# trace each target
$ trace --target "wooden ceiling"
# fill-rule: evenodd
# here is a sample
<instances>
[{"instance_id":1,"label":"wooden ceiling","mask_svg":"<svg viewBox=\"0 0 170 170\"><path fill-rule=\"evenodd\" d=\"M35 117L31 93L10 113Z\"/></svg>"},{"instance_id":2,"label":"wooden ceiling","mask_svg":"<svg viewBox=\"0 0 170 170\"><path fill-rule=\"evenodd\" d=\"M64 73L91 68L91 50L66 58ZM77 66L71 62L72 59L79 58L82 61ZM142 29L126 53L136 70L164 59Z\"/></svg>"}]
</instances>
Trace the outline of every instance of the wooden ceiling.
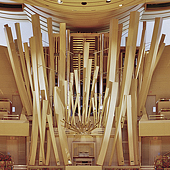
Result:
<instances>
[{"instance_id":1,"label":"wooden ceiling","mask_svg":"<svg viewBox=\"0 0 170 170\"><path fill-rule=\"evenodd\" d=\"M61 0L64 2L60 5L57 0L12 0L12 2L23 3L25 4L25 10L28 16L31 20L30 16L35 13L39 14L42 20L42 24L45 28L46 23L43 24L43 18L53 17L53 26L56 27L56 33L58 30L59 23L64 22L67 24L67 28L74 32L80 31L81 32L100 32L107 31L109 26L109 22L112 17L119 19L119 23L123 23L124 27L124 30L126 30L126 26L128 25L129 15L131 11L137 10L142 13L144 10L144 3L151 2L155 3L156 2L168 2L168 0L159 0L155 1L151 0L111 0L111 2L106 2L106 0ZM82 2L87 4L82 6Z\"/></svg>"}]
</instances>

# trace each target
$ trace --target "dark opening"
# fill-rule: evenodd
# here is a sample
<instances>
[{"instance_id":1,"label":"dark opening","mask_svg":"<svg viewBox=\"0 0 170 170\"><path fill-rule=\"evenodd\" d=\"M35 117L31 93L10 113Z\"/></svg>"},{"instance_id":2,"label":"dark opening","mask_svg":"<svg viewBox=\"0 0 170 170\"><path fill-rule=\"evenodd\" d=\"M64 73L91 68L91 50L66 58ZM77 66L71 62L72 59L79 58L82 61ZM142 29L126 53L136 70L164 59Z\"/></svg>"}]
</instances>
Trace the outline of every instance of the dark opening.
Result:
<instances>
[{"instance_id":1,"label":"dark opening","mask_svg":"<svg viewBox=\"0 0 170 170\"><path fill-rule=\"evenodd\" d=\"M87 5L87 2L83 2L80 4L84 5Z\"/></svg>"},{"instance_id":2,"label":"dark opening","mask_svg":"<svg viewBox=\"0 0 170 170\"><path fill-rule=\"evenodd\" d=\"M1 8L5 9L14 10L22 11L23 9L21 8L23 8L22 4L10 4L0 3L0 8L3 9Z\"/></svg>"},{"instance_id":3,"label":"dark opening","mask_svg":"<svg viewBox=\"0 0 170 170\"><path fill-rule=\"evenodd\" d=\"M156 4L147 4L146 7L148 9L161 8L169 7L170 6L170 2L166 3L162 3Z\"/></svg>"}]
</instances>

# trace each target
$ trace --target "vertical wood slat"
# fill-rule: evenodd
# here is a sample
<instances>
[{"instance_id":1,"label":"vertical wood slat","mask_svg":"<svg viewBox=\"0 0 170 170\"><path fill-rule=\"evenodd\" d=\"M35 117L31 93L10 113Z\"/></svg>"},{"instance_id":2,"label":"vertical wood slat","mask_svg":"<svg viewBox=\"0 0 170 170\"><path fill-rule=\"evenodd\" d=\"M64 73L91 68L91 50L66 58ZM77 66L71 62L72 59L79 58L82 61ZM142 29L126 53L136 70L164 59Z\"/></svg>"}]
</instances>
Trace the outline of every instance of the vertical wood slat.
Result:
<instances>
[{"instance_id":1,"label":"vertical wood slat","mask_svg":"<svg viewBox=\"0 0 170 170\"><path fill-rule=\"evenodd\" d=\"M128 95L129 94L132 77L132 73L134 68L134 61L136 49L137 34L138 30L139 16L139 12L134 11L130 13L130 19L128 36L127 45L126 49L125 60L123 76L121 87L120 100L120 105L119 103L120 111L120 112L118 120L118 127L116 130L114 139L112 148L111 155L109 162L109 165L111 165L114 152L115 148L116 140L117 140L118 130L119 126L121 126L121 122L122 116L126 115L125 114L126 108L123 107L126 106L124 95Z\"/></svg>"},{"instance_id":2,"label":"vertical wood slat","mask_svg":"<svg viewBox=\"0 0 170 170\"><path fill-rule=\"evenodd\" d=\"M99 89L101 96L101 104L102 106L103 96L103 60L104 50L103 52L104 48L104 34L100 34L100 83L99 81L100 87L100 91Z\"/></svg>"},{"instance_id":3,"label":"vertical wood slat","mask_svg":"<svg viewBox=\"0 0 170 170\"><path fill-rule=\"evenodd\" d=\"M165 36L163 33L160 41L159 48L156 58L155 65L154 71L156 67L162 54L165 47L165 43L163 43Z\"/></svg>"},{"instance_id":4,"label":"vertical wood slat","mask_svg":"<svg viewBox=\"0 0 170 170\"><path fill-rule=\"evenodd\" d=\"M61 100L63 104L65 103L64 94L64 88L65 74L66 66L65 68L66 61L65 57L66 59L66 24L64 23L60 23L60 50L59 65L58 64L59 68L58 73L59 81L59 85L61 92L60 90L61 96Z\"/></svg>"},{"instance_id":5,"label":"vertical wood slat","mask_svg":"<svg viewBox=\"0 0 170 170\"><path fill-rule=\"evenodd\" d=\"M95 109L96 119L96 123L98 123L98 119L97 106L97 93L94 93L94 103Z\"/></svg>"},{"instance_id":6,"label":"vertical wood slat","mask_svg":"<svg viewBox=\"0 0 170 170\"><path fill-rule=\"evenodd\" d=\"M58 48L59 45L58 46L59 43L59 33L53 33L53 37L55 40L55 53L58 53L59 49L59 46ZM58 70L58 56L56 56L55 59L55 71L57 74Z\"/></svg>"},{"instance_id":7,"label":"vertical wood slat","mask_svg":"<svg viewBox=\"0 0 170 170\"><path fill-rule=\"evenodd\" d=\"M37 80L39 80L40 90L45 90L45 99L48 100L49 100L48 86L47 79L46 67L45 66L44 56L42 43L42 39L40 25L40 20L38 15L36 14L34 15L32 15L32 22L33 30L33 34L35 37L35 43L33 48L36 48L35 52L36 54L38 66L39 66L38 71L38 78L36 81L35 79L33 80L37 82L36 84L38 83ZM54 132L52 126L53 123L52 118L52 111L50 106L49 109L49 114L47 115L47 119L49 124L52 143L53 145L54 152L57 152L55 151L56 147L56 144L54 138ZM38 121L39 120L40 138L40 144L41 142L43 143L42 137L41 126L41 121L40 114L39 115L38 113L39 117ZM55 153L56 162L57 164L59 163L58 158L58 153ZM42 154L43 160L45 159L44 154L44 149L45 148L41 147L43 155ZM37 101L40 96L40 94L39 96L37 91ZM42 146L41 144L40 146Z\"/></svg>"},{"instance_id":8,"label":"vertical wood slat","mask_svg":"<svg viewBox=\"0 0 170 170\"><path fill-rule=\"evenodd\" d=\"M89 55L89 49L90 43L86 42L84 44L84 49L83 54L84 58L83 63L83 109L82 118L82 122L85 123L84 120L85 122L85 114L86 110L84 109L86 109L85 105L86 99L86 86L87 72L87 67Z\"/></svg>"},{"instance_id":9,"label":"vertical wood slat","mask_svg":"<svg viewBox=\"0 0 170 170\"><path fill-rule=\"evenodd\" d=\"M46 156L46 160L45 165L49 165L50 157L51 143L51 139L49 130L47 130L47 147Z\"/></svg>"},{"instance_id":10,"label":"vertical wood slat","mask_svg":"<svg viewBox=\"0 0 170 170\"><path fill-rule=\"evenodd\" d=\"M85 100L86 98L85 105L85 124L87 120L88 105L89 99L90 86L91 74L92 59L90 59L88 60L87 69L87 73L86 88L86 96ZM97 108L96 109L97 111Z\"/></svg>"},{"instance_id":11,"label":"vertical wood slat","mask_svg":"<svg viewBox=\"0 0 170 170\"><path fill-rule=\"evenodd\" d=\"M69 88L70 74L70 30L67 30L67 37L66 35L67 39L67 43L66 41L67 45L67 75L68 89L68 99L69 97Z\"/></svg>"},{"instance_id":12,"label":"vertical wood slat","mask_svg":"<svg viewBox=\"0 0 170 170\"><path fill-rule=\"evenodd\" d=\"M50 70L48 71L50 71L49 76L49 97L51 106L53 105L52 100L53 91L55 84L55 78L54 63L54 40L52 30L52 18L47 18L48 35L49 43L49 47L50 61L49 66Z\"/></svg>"},{"instance_id":13,"label":"vertical wood slat","mask_svg":"<svg viewBox=\"0 0 170 170\"><path fill-rule=\"evenodd\" d=\"M95 49L94 56L94 71L97 65L97 51ZM97 82L95 85L95 93L97 93ZM96 43L97 43L97 42L96 41Z\"/></svg>"},{"instance_id":14,"label":"vertical wood slat","mask_svg":"<svg viewBox=\"0 0 170 170\"><path fill-rule=\"evenodd\" d=\"M25 53L26 62L28 74L29 79L32 93L33 93L34 89L32 77L31 72L31 66L29 52L28 43L24 43L24 47Z\"/></svg>"},{"instance_id":15,"label":"vertical wood slat","mask_svg":"<svg viewBox=\"0 0 170 170\"><path fill-rule=\"evenodd\" d=\"M28 74L26 67L24 54L23 52L22 41L21 36L20 25L19 23L15 23L16 34L17 36L17 41L19 52L21 63L23 75L24 78L27 91L28 98L30 103L32 109L32 102L31 98L30 85L29 81Z\"/></svg>"},{"instance_id":16,"label":"vertical wood slat","mask_svg":"<svg viewBox=\"0 0 170 170\"><path fill-rule=\"evenodd\" d=\"M106 115L104 111L108 101L109 88L107 87L106 86L105 94L103 102L103 105L100 117L100 127L102 122L102 118L103 116L103 121L104 123L104 119Z\"/></svg>"},{"instance_id":17,"label":"vertical wood slat","mask_svg":"<svg viewBox=\"0 0 170 170\"><path fill-rule=\"evenodd\" d=\"M67 53L66 51L67 55L67 106L69 106L69 102L70 98L69 93L69 89L70 75L70 30L67 30L66 34L67 33L66 37L67 39L66 44L67 42ZM64 120L67 120L69 108L67 109L66 110L66 119Z\"/></svg>"},{"instance_id":18,"label":"vertical wood slat","mask_svg":"<svg viewBox=\"0 0 170 170\"><path fill-rule=\"evenodd\" d=\"M79 89L80 91L79 87L79 83L78 72L77 70L74 70L75 77L75 81L76 91L78 99L78 113L79 121L81 121L81 117L80 108L80 94Z\"/></svg>"},{"instance_id":19,"label":"vertical wood slat","mask_svg":"<svg viewBox=\"0 0 170 170\"><path fill-rule=\"evenodd\" d=\"M123 24L119 24L118 27L118 38L117 47L117 51L116 66L116 80L115 78L116 82L119 82L118 94L117 103L117 107L119 104L119 98L120 94L119 96L120 90L120 79L121 69L119 68L120 66L119 61L120 63L120 49L121 41L123 26Z\"/></svg>"},{"instance_id":20,"label":"vertical wood slat","mask_svg":"<svg viewBox=\"0 0 170 170\"><path fill-rule=\"evenodd\" d=\"M127 96L127 122L128 138L129 153L129 157L130 165L135 165L134 150L134 141L133 130L132 115L132 108L131 99L131 95L127 95L126 98Z\"/></svg>"},{"instance_id":21,"label":"vertical wood slat","mask_svg":"<svg viewBox=\"0 0 170 170\"><path fill-rule=\"evenodd\" d=\"M73 92L73 78L74 74L72 73L70 73L70 86L69 84L70 88L70 98L72 109L73 110L74 109L74 105ZM70 115L71 117L71 112ZM70 118L69 116L68 119ZM70 109L70 111L71 111L71 110Z\"/></svg>"},{"instance_id":22,"label":"vertical wood slat","mask_svg":"<svg viewBox=\"0 0 170 170\"><path fill-rule=\"evenodd\" d=\"M63 156L64 162L65 165L72 164L71 161L71 157L69 152L67 140L67 136L66 136L64 128L63 129L62 124L60 120L63 120L63 113L61 112L64 112L64 107L60 98L62 98L59 95L59 89L60 88L56 87L54 89L54 98L55 102L53 103L55 103L54 107L55 111L55 114L57 114L57 118L58 128L59 136L60 144Z\"/></svg>"},{"instance_id":23,"label":"vertical wood slat","mask_svg":"<svg viewBox=\"0 0 170 170\"><path fill-rule=\"evenodd\" d=\"M97 157L97 161L96 164L99 165L103 165L103 164L105 157L108 146L110 136L113 122L114 117L114 113L116 104L117 92L118 88L118 84L117 82L113 82L111 87L112 91L111 89L111 97L109 112L107 122L105 129L102 143L98 158Z\"/></svg>"},{"instance_id":24,"label":"vertical wood slat","mask_svg":"<svg viewBox=\"0 0 170 170\"><path fill-rule=\"evenodd\" d=\"M110 28L109 37L109 50L107 60L107 82L106 86L108 86L108 82L110 81L114 82L115 81L116 65L117 52L118 34L118 19L116 19L112 18L110 21L110 26L109 30Z\"/></svg>"},{"instance_id":25,"label":"vertical wood slat","mask_svg":"<svg viewBox=\"0 0 170 170\"><path fill-rule=\"evenodd\" d=\"M116 64L117 56L118 40L118 19L111 19L110 24L110 28L109 39L112 39L110 40L109 40L111 44L110 45L110 50L109 48L110 54L110 63L107 63L110 65L108 65L110 69L109 70L108 75L109 81L113 82L115 81L116 71Z\"/></svg>"},{"instance_id":26,"label":"vertical wood slat","mask_svg":"<svg viewBox=\"0 0 170 170\"><path fill-rule=\"evenodd\" d=\"M141 62L141 65L139 71L138 79L139 83L138 88L138 95L140 93L143 80L144 68L144 63L147 55L145 51L144 50L143 55ZM139 116L139 113L138 114Z\"/></svg>"},{"instance_id":27,"label":"vertical wood slat","mask_svg":"<svg viewBox=\"0 0 170 170\"><path fill-rule=\"evenodd\" d=\"M48 109L48 104L46 100L42 100L42 144L40 141L40 145L43 145L39 147L41 148L42 146L44 148L45 139L46 125L46 117ZM41 158L42 152L41 154L42 150L40 148L39 159L39 165L43 165L43 163Z\"/></svg>"},{"instance_id":28,"label":"vertical wood slat","mask_svg":"<svg viewBox=\"0 0 170 170\"><path fill-rule=\"evenodd\" d=\"M135 73L135 77L137 80L138 77L140 68L143 55L143 53L145 49L145 38L146 26L146 22L147 21L143 22L143 27L141 39L139 51L138 56L137 63L137 67Z\"/></svg>"},{"instance_id":29,"label":"vertical wood slat","mask_svg":"<svg viewBox=\"0 0 170 170\"><path fill-rule=\"evenodd\" d=\"M118 119L117 123L117 127L115 133L114 140L112 146L111 156L109 162L109 166L110 166L112 162L113 156L115 149L116 144L118 135L121 128L121 122L120 124L121 118L119 114L121 113L118 114L118 118L117 121ZM124 95L124 102L126 105L126 99L127 99ZM126 107L125 104L123 110L126 110Z\"/></svg>"},{"instance_id":30,"label":"vertical wood slat","mask_svg":"<svg viewBox=\"0 0 170 170\"><path fill-rule=\"evenodd\" d=\"M55 158L56 164L56 165L60 165L60 162L58 152L56 141L54 133L53 125L53 121L51 115L53 113L49 113L48 115L47 113L47 119L49 127L50 136L53 148ZM51 110L48 106L48 112L51 112ZM49 106L49 103L48 104Z\"/></svg>"},{"instance_id":31,"label":"vertical wood slat","mask_svg":"<svg viewBox=\"0 0 170 170\"><path fill-rule=\"evenodd\" d=\"M41 155L39 159L41 159L44 164L44 158L45 160L44 153L43 143L42 126L41 111L40 96L40 92L38 78L37 58L36 55L36 46L35 37L33 37L30 39L31 55L32 65L33 75L33 79L35 91L36 106L37 110L38 118L38 123L40 135L40 143L42 143L41 147L40 147L42 155Z\"/></svg>"},{"instance_id":32,"label":"vertical wood slat","mask_svg":"<svg viewBox=\"0 0 170 170\"><path fill-rule=\"evenodd\" d=\"M108 87L109 85L109 81L113 82L115 81L116 73L116 64L117 56L118 40L118 20L113 18L113 19L110 20L110 25L109 42L109 50L107 62L107 82L106 86ZM102 116L103 114L104 107L102 110ZM105 93L106 95L106 90ZM107 118L107 115L106 116Z\"/></svg>"},{"instance_id":33,"label":"vertical wood slat","mask_svg":"<svg viewBox=\"0 0 170 170\"><path fill-rule=\"evenodd\" d=\"M68 115L67 106L68 106L67 103L67 93L68 95L67 90L68 90L67 87L68 86L67 81L64 81L64 94L65 98L64 96L65 101L64 104L65 102L64 108L65 106L65 115L64 116L66 119L67 121L67 115L68 117L67 113Z\"/></svg>"},{"instance_id":34,"label":"vertical wood slat","mask_svg":"<svg viewBox=\"0 0 170 170\"><path fill-rule=\"evenodd\" d=\"M40 24L40 20L38 15L37 14L33 14L35 15L32 15L32 20L33 34L35 38L35 42L36 52L38 67L38 74L40 90L45 90L45 99L48 100L49 100L48 86L47 79L46 67L44 59L44 54L42 42L42 38Z\"/></svg>"},{"instance_id":35,"label":"vertical wood slat","mask_svg":"<svg viewBox=\"0 0 170 170\"><path fill-rule=\"evenodd\" d=\"M116 142L117 150L117 155L118 161L118 165L124 165L124 158L123 153L122 138L122 133L120 132L121 130L120 126L118 130L119 131L118 135L117 144ZM119 111L119 107L116 107L115 113L116 129L118 126L118 119L119 115L117 114L121 113Z\"/></svg>"},{"instance_id":36,"label":"vertical wood slat","mask_svg":"<svg viewBox=\"0 0 170 170\"><path fill-rule=\"evenodd\" d=\"M120 87L119 72L119 61L120 47L122 34L123 24L119 24L118 27L117 47L116 63L116 71L115 75L116 73L115 77L116 75L115 79L118 83L119 82L118 90L118 94L116 106L120 105L119 104L119 99ZM122 142L122 132L120 127L118 130L119 132L118 131L117 147L118 152L119 150L118 155L118 164L120 165L124 165L123 147ZM119 108L118 106L117 114L120 114L119 109ZM118 117L117 118L118 120Z\"/></svg>"},{"instance_id":37,"label":"vertical wood slat","mask_svg":"<svg viewBox=\"0 0 170 170\"><path fill-rule=\"evenodd\" d=\"M81 97L81 89L80 91L81 87L81 56L79 52L78 57L78 89L80 90L78 90L80 94ZM80 103L80 98L79 101Z\"/></svg>"},{"instance_id":38,"label":"vertical wood slat","mask_svg":"<svg viewBox=\"0 0 170 170\"><path fill-rule=\"evenodd\" d=\"M159 46L160 37L162 25L163 19L161 18L156 18L155 21L155 23L152 38L150 49L149 56L148 54L147 64L145 68L145 74L144 72L143 82L141 88L141 90L139 94L139 100L138 105L139 103L138 112L139 114L141 110L144 107L146 100L150 84L153 72L155 68L155 63L158 50Z\"/></svg>"},{"instance_id":39,"label":"vertical wood slat","mask_svg":"<svg viewBox=\"0 0 170 170\"><path fill-rule=\"evenodd\" d=\"M139 153L138 140L138 136L137 121L137 79L133 79L132 81L130 94L131 94L132 110L132 119L133 135L133 139L134 149L135 165L138 165L140 163L139 160Z\"/></svg>"},{"instance_id":40,"label":"vertical wood slat","mask_svg":"<svg viewBox=\"0 0 170 170\"><path fill-rule=\"evenodd\" d=\"M94 96L95 85L97 80L97 77L99 68L97 65L94 71L93 79L92 83L91 92L90 101L88 115L88 123L90 119L91 107L92 103L92 99Z\"/></svg>"},{"instance_id":41,"label":"vertical wood slat","mask_svg":"<svg viewBox=\"0 0 170 170\"><path fill-rule=\"evenodd\" d=\"M16 55L15 45L13 41L12 32L11 33L11 28L6 25L5 24L5 28L4 29L7 42L7 46L9 54L9 56L12 68L16 82L18 89L21 100L23 105L26 109L27 113L27 115L31 115L32 113L32 108L27 95L23 78L21 74L20 66L17 54Z\"/></svg>"},{"instance_id":42,"label":"vertical wood slat","mask_svg":"<svg viewBox=\"0 0 170 170\"><path fill-rule=\"evenodd\" d=\"M125 113L122 113L122 109L124 104L123 101L124 95L128 95L129 94L132 77L132 75L134 68L134 62L136 50L136 45L138 29L139 17L139 12L134 11L130 13L130 18L129 29L127 42L125 58L124 67L122 83L121 89L120 100L120 112L121 112L120 116L125 115Z\"/></svg>"},{"instance_id":43,"label":"vertical wood slat","mask_svg":"<svg viewBox=\"0 0 170 170\"><path fill-rule=\"evenodd\" d=\"M35 165L35 161L37 148L38 136L38 118L37 109L35 91L33 93L33 114L32 127L31 142L30 150L29 165Z\"/></svg>"},{"instance_id":44,"label":"vertical wood slat","mask_svg":"<svg viewBox=\"0 0 170 170\"><path fill-rule=\"evenodd\" d=\"M100 111L101 104L100 101L101 103L101 94L99 92L99 97L98 104L99 102L98 107L98 120L100 123L100 113L101 109ZM100 126L100 124L98 124L98 129Z\"/></svg>"},{"instance_id":45,"label":"vertical wood slat","mask_svg":"<svg viewBox=\"0 0 170 170\"><path fill-rule=\"evenodd\" d=\"M95 108L94 101L94 97L91 98L92 103L93 113L93 120L94 118L93 123L94 124L96 124L96 119ZM89 115L89 117L90 117L90 116Z\"/></svg>"}]
</instances>

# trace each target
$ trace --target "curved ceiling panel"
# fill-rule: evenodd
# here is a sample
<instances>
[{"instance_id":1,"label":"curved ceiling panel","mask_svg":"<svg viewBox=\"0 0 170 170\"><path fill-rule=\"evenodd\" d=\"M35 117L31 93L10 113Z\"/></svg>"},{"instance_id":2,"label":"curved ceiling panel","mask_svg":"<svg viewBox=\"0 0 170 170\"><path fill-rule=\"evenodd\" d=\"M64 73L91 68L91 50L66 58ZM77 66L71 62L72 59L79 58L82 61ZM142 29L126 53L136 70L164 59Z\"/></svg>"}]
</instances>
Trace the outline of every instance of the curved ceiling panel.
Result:
<instances>
[{"instance_id":1,"label":"curved ceiling panel","mask_svg":"<svg viewBox=\"0 0 170 170\"><path fill-rule=\"evenodd\" d=\"M13 12L9 11L4 11L0 10L0 18L2 19L13 20L17 22L26 21L28 21L28 18L25 12L15 12L11 11Z\"/></svg>"},{"instance_id":2,"label":"curved ceiling panel","mask_svg":"<svg viewBox=\"0 0 170 170\"><path fill-rule=\"evenodd\" d=\"M144 12L141 19L143 21L151 21L158 17L161 17L165 19L168 18L170 18L170 9L166 10L152 11Z\"/></svg>"},{"instance_id":3,"label":"curved ceiling panel","mask_svg":"<svg viewBox=\"0 0 170 170\"><path fill-rule=\"evenodd\" d=\"M58 3L59 0L14 0L11 2L24 3L24 11L23 16L19 15L14 12L12 17L12 12L9 14L0 13L1 18L5 17L9 19L15 19L15 20L24 18L23 20L29 19L31 22L31 15L36 14L40 15L41 28L46 31L47 29L47 23L46 18L51 17L53 21L53 28L54 32L59 32L59 24L63 22L67 24L67 29L69 29L73 32L104 32L108 31L109 27L109 22L112 17L119 19L119 23L123 23L123 32L127 30L128 28L130 13L132 11L140 11L140 17L144 20L152 20L157 16L161 16L165 18L169 16L169 10L163 12L158 11L146 12L143 15L144 7L143 3L149 2L154 0L111 0L111 2L107 3L106 0L62 0L64 3ZM168 0L161 0L162 3ZM1 3L4 0L0 0ZM159 2L160 0L155 0Z\"/></svg>"},{"instance_id":4,"label":"curved ceiling panel","mask_svg":"<svg viewBox=\"0 0 170 170\"><path fill-rule=\"evenodd\" d=\"M122 23L124 27L123 30L125 31L127 28L131 11L139 11L142 16L142 14L144 9L143 4L122 8L118 10L110 11L109 16L106 14L101 16L100 14L95 14L91 16L87 15L79 15L74 13L75 17L74 18L70 15L62 15L58 12L40 7L37 7L30 5L25 4L24 9L24 10L27 14L30 21L31 21L31 16L32 14L36 14L40 15L41 24L45 27L42 28L45 30L48 28L45 28L46 22L47 17L51 17L53 21L53 30L56 32L60 31L59 30L59 24L64 21L67 25L67 29L69 29L73 32L103 32L108 31L109 27L109 22L111 18L115 18L119 19L119 23Z\"/></svg>"},{"instance_id":5,"label":"curved ceiling panel","mask_svg":"<svg viewBox=\"0 0 170 170\"><path fill-rule=\"evenodd\" d=\"M58 3L59 0L14 0L12 1L23 3L25 4L25 10L28 15L31 21L30 14L36 13L42 16L42 21L43 19L44 18L51 17L53 18L53 22L54 30L58 32L59 24L59 23L64 22L67 24L67 28L74 32L80 31L81 32L99 32L108 31L109 23L110 19L114 17L119 19L119 23L126 23L129 18L129 15L131 11L138 10L142 13L144 8L143 8L141 4L151 1L152 0L111 0L111 2L107 3L106 0L62 0L63 2L62 4Z\"/></svg>"}]
</instances>

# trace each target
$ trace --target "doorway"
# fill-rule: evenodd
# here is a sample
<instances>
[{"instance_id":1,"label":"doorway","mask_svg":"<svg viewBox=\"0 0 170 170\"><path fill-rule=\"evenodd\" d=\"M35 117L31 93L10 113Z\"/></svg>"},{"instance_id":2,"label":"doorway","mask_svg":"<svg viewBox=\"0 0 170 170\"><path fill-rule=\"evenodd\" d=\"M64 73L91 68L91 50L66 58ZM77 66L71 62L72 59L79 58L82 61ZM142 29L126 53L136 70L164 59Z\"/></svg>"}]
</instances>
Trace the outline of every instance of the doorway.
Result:
<instances>
[{"instance_id":1,"label":"doorway","mask_svg":"<svg viewBox=\"0 0 170 170\"><path fill-rule=\"evenodd\" d=\"M145 107L146 105L146 111L148 115L156 115L156 95L148 95L147 98L146 103Z\"/></svg>"},{"instance_id":2,"label":"doorway","mask_svg":"<svg viewBox=\"0 0 170 170\"><path fill-rule=\"evenodd\" d=\"M13 95L12 98L12 114L15 115L20 115L22 110L22 105L21 100L19 95Z\"/></svg>"}]
</instances>

